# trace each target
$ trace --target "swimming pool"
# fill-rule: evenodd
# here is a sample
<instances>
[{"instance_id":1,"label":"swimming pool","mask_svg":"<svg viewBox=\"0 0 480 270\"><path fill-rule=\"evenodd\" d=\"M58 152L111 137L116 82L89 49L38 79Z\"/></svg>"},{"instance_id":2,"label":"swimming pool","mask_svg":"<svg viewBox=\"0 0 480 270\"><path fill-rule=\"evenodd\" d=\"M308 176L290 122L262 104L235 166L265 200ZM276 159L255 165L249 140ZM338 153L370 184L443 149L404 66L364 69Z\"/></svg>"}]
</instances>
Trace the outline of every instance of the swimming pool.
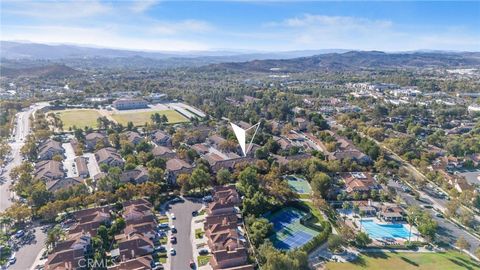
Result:
<instances>
[{"instance_id":1,"label":"swimming pool","mask_svg":"<svg viewBox=\"0 0 480 270\"><path fill-rule=\"evenodd\" d=\"M409 230L402 224L380 224L376 223L372 220L362 220L361 223L364 230L368 233L370 237L374 239L397 238L408 239L409 235ZM413 232L412 235L413 237Z\"/></svg>"}]
</instances>

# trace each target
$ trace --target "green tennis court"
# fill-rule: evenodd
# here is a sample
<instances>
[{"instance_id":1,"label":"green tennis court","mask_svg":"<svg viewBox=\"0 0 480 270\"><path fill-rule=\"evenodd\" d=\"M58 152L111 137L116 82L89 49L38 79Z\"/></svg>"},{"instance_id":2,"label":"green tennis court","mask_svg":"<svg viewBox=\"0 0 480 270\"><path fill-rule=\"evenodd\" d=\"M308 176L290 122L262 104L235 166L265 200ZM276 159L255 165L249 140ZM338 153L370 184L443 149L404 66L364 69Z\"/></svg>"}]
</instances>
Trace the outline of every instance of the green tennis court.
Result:
<instances>
[{"instance_id":1,"label":"green tennis court","mask_svg":"<svg viewBox=\"0 0 480 270\"><path fill-rule=\"evenodd\" d=\"M292 175L288 175L285 177L287 180L289 185L293 190L299 194L310 194L311 192L311 188L309 183L305 179Z\"/></svg>"},{"instance_id":2,"label":"green tennis court","mask_svg":"<svg viewBox=\"0 0 480 270\"><path fill-rule=\"evenodd\" d=\"M275 233L270 238L274 246L278 249L288 250L303 246L313 238L318 232L305 226L300 223L300 219L307 214L306 213L298 209L292 207L288 207L275 212L266 218L271 222L272 222Z\"/></svg>"}]
</instances>

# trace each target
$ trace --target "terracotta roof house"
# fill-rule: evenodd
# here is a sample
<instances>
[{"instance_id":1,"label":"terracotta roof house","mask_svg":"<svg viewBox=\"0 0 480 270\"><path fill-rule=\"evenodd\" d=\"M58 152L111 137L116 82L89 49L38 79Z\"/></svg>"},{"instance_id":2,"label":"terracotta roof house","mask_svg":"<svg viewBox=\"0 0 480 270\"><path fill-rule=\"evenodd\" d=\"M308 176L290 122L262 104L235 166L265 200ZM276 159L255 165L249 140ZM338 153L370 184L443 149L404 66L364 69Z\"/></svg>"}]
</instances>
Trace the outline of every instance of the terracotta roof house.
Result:
<instances>
[{"instance_id":1,"label":"terracotta roof house","mask_svg":"<svg viewBox=\"0 0 480 270\"><path fill-rule=\"evenodd\" d=\"M98 142L102 141L105 147L108 146L109 146L108 141L108 139L106 135L102 133L96 132L91 132L85 136L85 143L86 147L88 150L92 150L95 149Z\"/></svg>"},{"instance_id":2,"label":"terracotta roof house","mask_svg":"<svg viewBox=\"0 0 480 270\"><path fill-rule=\"evenodd\" d=\"M127 131L123 133L120 135L126 139L126 140L134 145L136 145L143 141L144 139L139 133L132 131Z\"/></svg>"},{"instance_id":3,"label":"terracotta roof house","mask_svg":"<svg viewBox=\"0 0 480 270\"><path fill-rule=\"evenodd\" d=\"M405 212L400 206L396 205L383 205L380 210L381 211L378 211L377 215L384 220L390 222L397 221L401 221L405 220L406 213Z\"/></svg>"},{"instance_id":4,"label":"terracotta roof house","mask_svg":"<svg viewBox=\"0 0 480 270\"><path fill-rule=\"evenodd\" d=\"M78 185L83 184L84 184L83 179L79 177L68 177L66 178L62 178L54 180L47 181L46 184L46 189L51 192L55 192L61 189L67 188Z\"/></svg>"},{"instance_id":5,"label":"terracotta roof house","mask_svg":"<svg viewBox=\"0 0 480 270\"><path fill-rule=\"evenodd\" d=\"M215 134L216 135L212 135L207 138L208 142L212 145L217 147L219 146L227 140L225 139L220 136Z\"/></svg>"},{"instance_id":6,"label":"terracotta roof house","mask_svg":"<svg viewBox=\"0 0 480 270\"><path fill-rule=\"evenodd\" d=\"M209 148L206 145L202 144L195 144L190 147L197 152L200 156L207 154L209 152Z\"/></svg>"},{"instance_id":7,"label":"terracotta roof house","mask_svg":"<svg viewBox=\"0 0 480 270\"><path fill-rule=\"evenodd\" d=\"M49 139L39 145L38 150L38 159L41 160L49 160L53 158L54 156L58 155L62 155L62 157L65 151L62 146L60 142L50 139Z\"/></svg>"},{"instance_id":8,"label":"terracotta roof house","mask_svg":"<svg viewBox=\"0 0 480 270\"><path fill-rule=\"evenodd\" d=\"M166 132L159 130L156 131L156 132L151 135L151 138L154 143L161 146L170 146L171 144L171 138Z\"/></svg>"},{"instance_id":9,"label":"terracotta roof house","mask_svg":"<svg viewBox=\"0 0 480 270\"><path fill-rule=\"evenodd\" d=\"M83 178L87 178L89 176L89 172L87 164L87 158L85 157L79 156L81 157L77 157L74 159L77 171L79 176Z\"/></svg>"},{"instance_id":10,"label":"terracotta roof house","mask_svg":"<svg viewBox=\"0 0 480 270\"><path fill-rule=\"evenodd\" d=\"M145 100L138 98L119 98L112 103L113 107L118 110L124 110L135 109L148 108L148 104Z\"/></svg>"},{"instance_id":11,"label":"terracotta roof house","mask_svg":"<svg viewBox=\"0 0 480 270\"><path fill-rule=\"evenodd\" d=\"M155 146L151 151L155 158L156 157L167 159L170 159L175 157L176 155L176 153L171 149L167 147L163 146Z\"/></svg>"},{"instance_id":12,"label":"terracotta roof house","mask_svg":"<svg viewBox=\"0 0 480 270\"><path fill-rule=\"evenodd\" d=\"M303 154L292 155L294 156L288 156L272 155L275 159L277 163L284 166L288 164L289 162L294 161L303 160L308 159L312 157L310 154L306 153L301 153Z\"/></svg>"},{"instance_id":13,"label":"terracotta roof house","mask_svg":"<svg viewBox=\"0 0 480 270\"><path fill-rule=\"evenodd\" d=\"M221 224L225 222L237 224L241 222L241 216L240 216L232 211L232 213L225 214L221 215L207 215L205 219L204 226L205 231L209 229L210 227L215 225L217 224Z\"/></svg>"},{"instance_id":14,"label":"terracotta roof house","mask_svg":"<svg viewBox=\"0 0 480 270\"><path fill-rule=\"evenodd\" d=\"M105 164L111 167L123 167L124 163L123 159L122 158L118 152L113 148L109 147L98 150L95 154L95 157L99 165L101 164Z\"/></svg>"},{"instance_id":15,"label":"terracotta roof house","mask_svg":"<svg viewBox=\"0 0 480 270\"><path fill-rule=\"evenodd\" d=\"M46 181L50 181L60 179L64 177L64 173L62 163L57 161L51 160L44 160L37 163L36 162L34 174L36 179L40 179Z\"/></svg>"},{"instance_id":16,"label":"terracotta roof house","mask_svg":"<svg viewBox=\"0 0 480 270\"><path fill-rule=\"evenodd\" d=\"M81 233L88 233L92 236L96 236L98 227L103 224L109 223L111 218L109 211L110 211L110 207L98 207L100 208L95 208L82 210L74 213L73 214L77 222L70 228L69 233L71 234L83 232Z\"/></svg>"},{"instance_id":17,"label":"terracotta roof house","mask_svg":"<svg viewBox=\"0 0 480 270\"><path fill-rule=\"evenodd\" d=\"M369 173L357 172L353 172L355 173L349 173L345 174L342 176L345 182L346 192L349 193L357 192L362 193L368 193L372 190L376 190L380 189L380 187Z\"/></svg>"},{"instance_id":18,"label":"terracotta roof house","mask_svg":"<svg viewBox=\"0 0 480 270\"><path fill-rule=\"evenodd\" d=\"M284 138L276 136L273 136L273 140L277 142L282 150L289 150L293 145L292 146L291 142Z\"/></svg>"},{"instance_id":19,"label":"terracotta roof house","mask_svg":"<svg viewBox=\"0 0 480 270\"><path fill-rule=\"evenodd\" d=\"M84 268L80 263L85 257L84 251L80 249L69 249L63 250L49 255L47 261L44 266L46 270L66 270L83 269L87 269L86 264Z\"/></svg>"},{"instance_id":20,"label":"terracotta roof house","mask_svg":"<svg viewBox=\"0 0 480 270\"><path fill-rule=\"evenodd\" d=\"M154 262L153 258L150 254L146 256L138 257L128 260L122 260L118 263L112 266L107 267L108 270L149 270L153 268Z\"/></svg>"},{"instance_id":21,"label":"terracotta roof house","mask_svg":"<svg viewBox=\"0 0 480 270\"><path fill-rule=\"evenodd\" d=\"M167 179L170 184L175 184L176 182L176 178L179 174L186 173L190 173L193 171L193 167L190 164L183 160L176 158L172 159L171 159L166 162L166 175Z\"/></svg>"},{"instance_id":22,"label":"terracotta roof house","mask_svg":"<svg viewBox=\"0 0 480 270\"><path fill-rule=\"evenodd\" d=\"M129 260L134 258L139 257L150 255L153 251L154 245L152 241L146 237L139 234L135 234L134 236L128 236L118 241L117 242L120 253L120 258L123 260Z\"/></svg>"},{"instance_id":23,"label":"terracotta roof house","mask_svg":"<svg viewBox=\"0 0 480 270\"><path fill-rule=\"evenodd\" d=\"M139 224L151 222L155 222L155 217L151 210L151 205L145 204L130 204L132 205L124 206L124 210L122 215L125 220L127 225L134 224Z\"/></svg>"},{"instance_id":24,"label":"terracotta roof house","mask_svg":"<svg viewBox=\"0 0 480 270\"><path fill-rule=\"evenodd\" d=\"M120 176L120 181L124 183L131 182L135 183L136 184L140 184L145 182L149 180L149 175L148 170L146 167L142 166L137 166L135 169L129 170L124 171Z\"/></svg>"},{"instance_id":25,"label":"terracotta roof house","mask_svg":"<svg viewBox=\"0 0 480 270\"><path fill-rule=\"evenodd\" d=\"M90 250L91 246L91 237L88 233L84 233L80 232L80 233L69 234L66 240L58 242L52 251L53 253L58 252L59 252L70 249L80 249L84 251L84 253L86 253Z\"/></svg>"},{"instance_id":26,"label":"terracotta roof house","mask_svg":"<svg viewBox=\"0 0 480 270\"><path fill-rule=\"evenodd\" d=\"M217 186L213 188L212 195L214 201L223 202L234 203L232 204L238 205L242 202L239 195L234 186Z\"/></svg>"}]
</instances>

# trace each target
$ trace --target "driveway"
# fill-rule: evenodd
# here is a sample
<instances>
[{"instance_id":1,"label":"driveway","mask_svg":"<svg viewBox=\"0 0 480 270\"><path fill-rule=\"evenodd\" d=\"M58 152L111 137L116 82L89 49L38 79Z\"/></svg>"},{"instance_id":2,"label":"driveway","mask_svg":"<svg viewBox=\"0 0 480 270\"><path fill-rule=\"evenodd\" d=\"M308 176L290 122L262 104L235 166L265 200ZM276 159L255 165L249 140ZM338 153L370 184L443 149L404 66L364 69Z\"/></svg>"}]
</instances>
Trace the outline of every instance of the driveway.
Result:
<instances>
[{"instance_id":1,"label":"driveway","mask_svg":"<svg viewBox=\"0 0 480 270\"><path fill-rule=\"evenodd\" d=\"M24 270L29 269L36 266L33 265L36 261L38 255L42 250L44 248L44 244L46 239L46 233L42 232L41 226L35 226L35 232L33 233L34 237L29 243L27 243L20 247L18 251L16 251L16 256L17 260L15 264L10 266L8 269L11 270Z\"/></svg>"},{"instance_id":2,"label":"driveway","mask_svg":"<svg viewBox=\"0 0 480 270\"><path fill-rule=\"evenodd\" d=\"M63 143L62 146L65 151L65 158L63 162L63 166L64 168L67 172L67 177L77 177L78 173L77 169L73 167L74 162L75 164L74 158L75 160L76 155L72 146L70 143Z\"/></svg>"},{"instance_id":3,"label":"driveway","mask_svg":"<svg viewBox=\"0 0 480 270\"><path fill-rule=\"evenodd\" d=\"M84 157L88 158L87 163L87 167L89 172L90 178L94 179L93 178L94 176L101 172L99 166L93 153L84 153L83 156Z\"/></svg>"},{"instance_id":4,"label":"driveway","mask_svg":"<svg viewBox=\"0 0 480 270\"><path fill-rule=\"evenodd\" d=\"M175 215L176 219L177 220L173 220L173 224L176 228L178 232L174 235L177 237L177 244L173 246L177 253L175 256L171 256L171 269L178 269L182 270L190 269L189 263L193 258L191 238L191 228L192 212L200 210L202 206L200 200L185 198L184 202L169 205L167 210Z\"/></svg>"}]
</instances>

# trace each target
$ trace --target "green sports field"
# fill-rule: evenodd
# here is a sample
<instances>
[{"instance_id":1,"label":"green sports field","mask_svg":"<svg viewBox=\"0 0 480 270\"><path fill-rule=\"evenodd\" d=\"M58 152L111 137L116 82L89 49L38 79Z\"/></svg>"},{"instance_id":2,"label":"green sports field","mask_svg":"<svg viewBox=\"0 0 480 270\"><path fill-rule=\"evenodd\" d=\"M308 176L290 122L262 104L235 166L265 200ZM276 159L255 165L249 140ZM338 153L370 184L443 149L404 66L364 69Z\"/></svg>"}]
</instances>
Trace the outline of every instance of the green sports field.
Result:
<instances>
[{"instance_id":1,"label":"green sports field","mask_svg":"<svg viewBox=\"0 0 480 270\"><path fill-rule=\"evenodd\" d=\"M58 114L63 124L63 129L66 130L74 126L78 128L90 127L95 128L97 127L97 119L101 116L99 112L95 110L91 109L80 109L76 110L69 110L53 111L53 113Z\"/></svg>"},{"instance_id":2,"label":"green sports field","mask_svg":"<svg viewBox=\"0 0 480 270\"><path fill-rule=\"evenodd\" d=\"M116 113L112 114L112 118L119 123L123 125L127 125L131 121L136 126L142 126L146 123L151 123L151 115L155 113L159 113L161 115L166 115L169 124L173 124L177 123L188 122L188 119L179 113L174 110L162 110L160 111L152 111L132 112Z\"/></svg>"},{"instance_id":3,"label":"green sports field","mask_svg":"<svg viewBox=\"0 0 480 270\"><path fill-rule=\"evenodd\" d=\"M356 261L349 263L335 263L331 262L327 263L325 269L330 270L364 270L362 269L375 270L400 269L405 270L455 270L464 269L469 270L480 269L480 264L464 254L456 251L448 251L450 252L438 253L417 253L413 252L405 253L370 253L361 255Z\"/></svg>"}]
</instances>

